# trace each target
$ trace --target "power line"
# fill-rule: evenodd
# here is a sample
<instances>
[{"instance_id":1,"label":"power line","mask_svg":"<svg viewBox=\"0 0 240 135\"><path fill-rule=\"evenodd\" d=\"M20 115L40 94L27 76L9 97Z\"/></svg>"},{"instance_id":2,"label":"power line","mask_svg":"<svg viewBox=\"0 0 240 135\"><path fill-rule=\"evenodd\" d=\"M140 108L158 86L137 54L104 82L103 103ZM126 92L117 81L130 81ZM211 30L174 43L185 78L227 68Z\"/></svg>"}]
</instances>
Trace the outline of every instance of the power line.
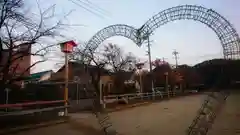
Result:
<instances>
[{"instance_id":1,"label":"power line","mask_svg":"<svg viewBox=\"0 0 240 135\"><path fill-rule=\"evenodd\" d=\"M164 64L165 62L165 58L163 56L162 61Z\"/></svg>"},{"instance_id":2,"label":"power line","mask_svg":"<svg viewBox=\"0 0 240 135\"><path fill-rule=\"evenodd\" d=\"M97 10L107 15L110 15L110 13L97 5L88 0L85 0L85 1L94 7L96 7Z\"/></svg>"},{"instance_id":3,"label":"power line","mask_svg":"<svg viewBox=\"0 0 240 135\"><path fill-rule=\"evenodd\" d=\"M109 15L105 13L107 11L101 11L104 9L102 9L96 5L95 5L91 2L89 1L87 4L86 2L79 0L75 0L86 6L90 8L90 9L94 9L94 11L103 15L109 17Z\"/></svg>"},{"instance_id":4,"label":"power line","mask_svg":"<svg viewBox=\"0 0 240 135\"><path fill-rule=\"evenodd\" d=\"M100 17L100 18L104 19L104 16L100 15L101 14L95 13L95 12L91 10L76 2L72 0L67 0L78 6L82 8L95 15L96 16Z\"/></svg>"}]
</instances>

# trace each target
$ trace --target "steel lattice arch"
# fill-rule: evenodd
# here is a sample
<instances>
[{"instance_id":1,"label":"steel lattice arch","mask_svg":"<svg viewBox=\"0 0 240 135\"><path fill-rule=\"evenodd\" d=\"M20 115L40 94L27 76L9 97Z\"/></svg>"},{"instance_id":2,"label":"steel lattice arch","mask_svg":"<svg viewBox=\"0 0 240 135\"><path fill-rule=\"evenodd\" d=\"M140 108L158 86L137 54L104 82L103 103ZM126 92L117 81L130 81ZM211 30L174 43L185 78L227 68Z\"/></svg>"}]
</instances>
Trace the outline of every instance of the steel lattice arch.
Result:
<instances>
[{"instance_id":1,"label":"steel lattice arch","mask_svg":"<svg viewBox=\"0 0 240 135\"><path fill-rule=\"evenodd\" d=\"M137 43L137 29L134 28L134 27L123 24L117 24L115 25L111 25L102 29L99 31L88 41L87 45L94 49L96 49L102 42L108 38L115 36L122 36L132 40L133 42Z\"/></svg>"},{"instance_id":2,"label":"steel lattice arch","mask_svg":"<svg viewBox=\"0 0 240 135\"><path fill-rule=\"evenodd\" d=\"M115 36L122 36L130 39L139 46L151 35L152 35L155 30L165 24L172 21L179 20L193 20L198 21L205 24L215 32L219 39L221 43L223 50L224 58L233 59L240 59L240 40L239 36L237 32L227 19L226 19L215 11L201 6L191 5L182 5L180 6L173 7L162 11L152 17L143 25L138 29L128 25L122 24L111 25L97 32L88 42L88 46L90 46L93 48L97 48L99 44L108 38Z\"/></svg>"},{"instance_id":3,"label":"steel lattice arch","mask_svg":"<svg viewBox=\"0 0 240 135\"><path fill-rule=\"evenodd\" d=\"M99 31L88 41L87 46L91 47L91 49L96 49L102 42L108 38L115 36L122 36L127 38L131 40L139 46L141 46L145 40L147 40L150 36L150 35L154 34L154 30L165 24L172 21L179 20L183 20L185 19L198 21L206 25L214 31L217 35L221 43L223 50L224 58L229 59L240 59L240 40L239 36L234 28L229 21L219 14L213 10L205 8L201 6L191 5L181 5L183 6L178 6L167 9L162 11L155 15L139 28L135 28L131 26L123 24L110 25L110 26L104 28ZM109 117L107 113L100 112L100 116L97 116L98 112L95 112L98 121L106 135L116 135L117 133L113 128ZM98 105L93 105L96 107Z\"/></svg>"}]
</instances>

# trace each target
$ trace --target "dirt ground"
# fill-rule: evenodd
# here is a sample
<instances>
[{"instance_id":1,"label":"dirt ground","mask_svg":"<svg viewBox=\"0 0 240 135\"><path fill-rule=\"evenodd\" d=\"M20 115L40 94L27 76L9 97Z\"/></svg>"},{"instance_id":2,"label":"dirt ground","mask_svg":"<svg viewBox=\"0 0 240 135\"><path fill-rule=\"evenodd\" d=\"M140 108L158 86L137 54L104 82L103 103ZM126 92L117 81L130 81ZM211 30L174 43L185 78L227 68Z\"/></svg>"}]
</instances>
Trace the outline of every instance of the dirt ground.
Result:
<instances>
[{"instance_id":1,"label":"dirt ground","mask_svg":"<svg viewBox=\"0 0 240 135\"><path fill-rule=\"evenodd\" d=\"M191 96L179 98L174 99L151 104L146 106L142 106L112 113L110 114L112 122L114 127L120 135L160 135L158 134L167 135L184 135L187 128L191 123L204 98L204 95L194 95L196 96ZM72 114L72 119L70 123L53 126L20 133L15 135L50 135L54 134L63 135L95 135L99 134L99 127L96 120L94 116L90 114ZM214 125L212 130L209 131L210 135L232 135L237 134L237 128L240 129L240 119L239 115L240 109L237 105L237 100L240 101L240 94L232 94L228 99L227 103L222 112L217 118Z\"/></svg>"},{"instance_id":2,"label":"dirt ground","mask_svg":"<svg viewBox=\"0 0 240 135\"><path fill-rule=\"evenodd\" d=\"M240 135L240 92L236 93L232 93L230 97L227 100L226 104L221 112L217 117L217 118L214 123L214 124L208 134L211 135Z\"/></svg>"}]
</instances>

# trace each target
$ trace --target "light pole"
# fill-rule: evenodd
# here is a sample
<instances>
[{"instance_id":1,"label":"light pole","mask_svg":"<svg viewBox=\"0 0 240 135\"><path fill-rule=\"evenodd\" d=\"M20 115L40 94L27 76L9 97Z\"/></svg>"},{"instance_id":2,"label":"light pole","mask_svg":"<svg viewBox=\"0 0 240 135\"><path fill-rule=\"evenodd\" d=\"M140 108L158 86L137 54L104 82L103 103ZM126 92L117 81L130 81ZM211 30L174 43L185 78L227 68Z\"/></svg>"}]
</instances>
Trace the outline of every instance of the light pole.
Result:
<instances>
[{"instance_id":1,"label":"light pole","mask_svg":"<svg viewBox=\"0 0 240 135\"><path fill-rule=\"evenodd\" d=\"M172 54L174 55L174 57L176 64L176 70L178 67L178 57L179 51L178 53L175 49Z\"/></svg>"},{"instance_id":2,"label":"light pole","mask_svg":"<svg viewBox=\"0 0 240 135\"><path fill-rule=\"evenodd\" d=\"M65 103L64 101L65 110L64 115L67 116L68 114L68 108L67 110L68 104L68 79L69 81L68 74L69 69L68 64L68 54L73 52L73 47L77 46L77 45L74 41L70 40L72 41L68 41L61 43L60 44L61 50L65 55L65 84L64 95L64 99Z\"/></svg>"},{"instance_id":3,"label":"light pole","mask_svg":"<svg viewBox=\"0 0 240 135\"><path fill-rule=\"evenodd\" d=\"M141 35L141 32L143 31L141 31L144 26L144 24L139 30L138 28L137 34L139 41L140 44L141 42L141 40L146 40L147 38L147 43L148 49L147 53L149 58L150 74L151 80L151 87L153 95L153 98L155 94L153 93L155 93L154 88L153 77L152 68L151 53L150 43L150 39L149 39L151 34L152 33L148 32L144 35Z\"/></svg>"},{"instance_id":4,"label":"light pole","mask_svg":"<svg viewBox=\"0 0 240 135\"><path fill-rule=\"evenodd\" d=\"M152 66L151 53L150 43L150 39L148 35L147 42L148 40L147 44L148 48L147 54L148 53L149 62L150 70L151 84L152 94L153 92L153 99L155 96L154 85L153 81L153 77Z\"/></svg>"}]
</instances>

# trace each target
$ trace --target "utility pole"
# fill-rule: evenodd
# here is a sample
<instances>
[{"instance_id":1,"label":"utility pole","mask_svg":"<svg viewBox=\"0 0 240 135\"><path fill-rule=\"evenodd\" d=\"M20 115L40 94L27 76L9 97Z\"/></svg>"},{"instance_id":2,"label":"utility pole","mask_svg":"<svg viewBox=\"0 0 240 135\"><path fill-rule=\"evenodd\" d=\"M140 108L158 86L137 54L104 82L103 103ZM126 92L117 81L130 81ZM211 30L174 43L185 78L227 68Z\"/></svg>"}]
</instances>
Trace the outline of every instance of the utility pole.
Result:
<instances>
[{"instance_id":1,"label":"utility pole","mask_svg":"<svg viewBox=\"0 0 240 135\"><path fill-rule=\"evenodd\" d=\"M165 58L163 56L162 61L162 63L165 63Z\"/></svg>"},{"instance_id":2,"label":"utility pole","mask_svg":"<svg viewBox=\"0 0 240 135\"><path fill-rule=\"evenodd\" d=\"M176 69L178 66L178 57L179 51L178 53L175 49L172 54L174 55L174 58L176 62Z\"/></svg>"},{"instance_id":3,"label":"utility pole","mask_svg":"<svg viewBox=\"0 0 240 135\"><path fill-rule=\"evenodd\" d=\"M148 50L147 52L149 59L150 72L151 78L151 87L153 94L153 98L155 96L154 91L154 86L153 79L152 66L151 53L150 42L149 35L147 40L149 41L147 42Z\"/></svg>"}]
</instances>

